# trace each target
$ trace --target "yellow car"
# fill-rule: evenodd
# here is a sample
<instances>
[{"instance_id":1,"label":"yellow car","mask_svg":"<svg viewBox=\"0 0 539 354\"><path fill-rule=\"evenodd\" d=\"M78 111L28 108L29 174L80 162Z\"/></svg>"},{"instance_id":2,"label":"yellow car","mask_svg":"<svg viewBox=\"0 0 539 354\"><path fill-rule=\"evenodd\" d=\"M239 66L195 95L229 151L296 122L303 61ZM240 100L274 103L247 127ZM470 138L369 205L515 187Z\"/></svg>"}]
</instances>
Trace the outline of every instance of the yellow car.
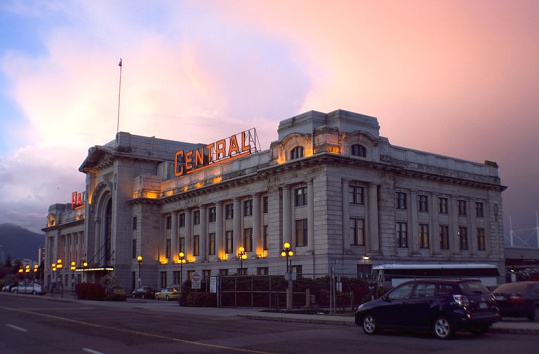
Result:
<instances>
[{"instance_id":1,"label":"yellow car","mask_svg":"<svg viewBox=\"0 0 539 354\"><path fill-rule=\"evenodd\" d=\"M173 300L178 300L180 297L181 291L177 288L164 288L160 291L156 293L155 294L155 298L158 300L164 300L168 301Z\"/></svg>"}]
</instances>

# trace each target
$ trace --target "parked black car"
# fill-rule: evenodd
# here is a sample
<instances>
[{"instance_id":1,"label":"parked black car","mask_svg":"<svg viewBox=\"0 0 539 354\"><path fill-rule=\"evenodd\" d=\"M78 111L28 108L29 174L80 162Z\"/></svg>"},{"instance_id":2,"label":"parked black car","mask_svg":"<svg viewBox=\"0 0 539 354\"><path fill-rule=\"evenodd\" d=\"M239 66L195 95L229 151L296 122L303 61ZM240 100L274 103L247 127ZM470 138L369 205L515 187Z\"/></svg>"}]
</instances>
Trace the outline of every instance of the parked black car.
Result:
<instances>
[{"instance_id":1,"label":"parked black car","mask_svg":"<svg viewBox=\"0 0 539 354\"><path fill-rule=\"evenodd\" d=\"M485 333L493 323L497 322L500 318L493 294L478 280L446 279L419 279L402 283L391 290L379 299L368 302L359 306L355 314L355 324L362 327L365 333L374 334L386 329L403 329L432 331L437 338L446 339L454 336L456 331L466 329L477 335Z\"/></svg>"},{"instance_id":2,"label":"parked black car","mask_svg":"<svg viewBox=\"0 0 539 354\"><path fill-rule=\"evenodd\" d=\"M539 321L539 281L524 281L520 282L508 283L501 285L495 289L493 291L498 308L499 308L501 317L526 317L530 320L534 320Z\"/></svg>"},{"instance_id":3,"label":"parked black car","mask_svg":"<svg viewBox=\"0 0 539 354\"><path fill-rule=\"evenodd\" d=\"M155 295L156 291L152 288L148 286L142 286L142 287L135 289L132 293L132 297L134 298L151 299L155 299Z\"/></svg>"}]
</instances>

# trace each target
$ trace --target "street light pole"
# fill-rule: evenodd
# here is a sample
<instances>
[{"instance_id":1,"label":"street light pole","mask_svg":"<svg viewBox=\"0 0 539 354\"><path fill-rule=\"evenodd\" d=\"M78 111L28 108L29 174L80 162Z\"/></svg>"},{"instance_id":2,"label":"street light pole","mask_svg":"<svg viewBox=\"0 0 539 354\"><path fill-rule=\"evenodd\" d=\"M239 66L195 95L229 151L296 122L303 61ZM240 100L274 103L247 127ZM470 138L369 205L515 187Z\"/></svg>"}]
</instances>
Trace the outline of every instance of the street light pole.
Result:
<instances>
[{"instance_id":1,"label":"street light pole","mask_svg":"<svg viewBox=\"0 0 539 354\"><path fill-rule=\"evenodd\" d=\"M293 290L291 266L290 268L289 263L289 257L293 257L294 253L291 249L291 246L289 242L285 242L282 249L281 254L282 257L285 257L286 261L286 272L285 279L288 280L288 287L286 295L286 303L287 311L292 310L292 294Z\"/></svg>"},{"instance_id":2,"label":"street light pole","mask_svg":"<svg viewBox=\"0 0 539 354\"><path fill-rule=\"evenodd\" d=\"M239 249L238 256L240 260L240 274L243 274L243 260L247 258L247 253L245 252L245 248L242 246L240 246Z\"/></svg>"},{"instance_id":3,"label":"street light pole","mask_svg":"<svg viewBox=\"0 0 539 354\"><path fill-rule=\"evenodd\" d=\"M63 260L59 259L57 261L56 267L58 270L58 276L60 280L61 293L61 297L63 297L63 284L61 276L61 270L63 267L62 261Z\"/></svg>"},{"instance_id":4,"label":"street light pole","mask_svg":"<svg viewBox=\"0 0 539 354\"><path fill-rule=\"evenodd\" d=\"M138 281L138 286L140 289L141 285L141 269L142 257L140 254L138 257L137 255L138 269L138 276L139 274Z\"/></svg>"},{"instance_id":5,"label":"street light pole","mask_svg":"<svg viewBox=\"0 0 539 354\"><path fill-rule=\"evenodd\" d=\"M70 268L73 272L72 278L71 281L71 292L74 293L75 277L76 266L76 262L74 261L71 262L71 266Z\"/></svg>"},{"instance_id":6,"label":"street light pole","mask_svg":"<svg viewBox=\"0 0 539 354\"><path fill-rule=\"evenodd\" d=\"M183 264L186 263L185 256L184 252L179 252L178 257L180 265L180 297L178 300L179 304L181 305L182 298L183 294Z\"/></svg>"}]
</instances>

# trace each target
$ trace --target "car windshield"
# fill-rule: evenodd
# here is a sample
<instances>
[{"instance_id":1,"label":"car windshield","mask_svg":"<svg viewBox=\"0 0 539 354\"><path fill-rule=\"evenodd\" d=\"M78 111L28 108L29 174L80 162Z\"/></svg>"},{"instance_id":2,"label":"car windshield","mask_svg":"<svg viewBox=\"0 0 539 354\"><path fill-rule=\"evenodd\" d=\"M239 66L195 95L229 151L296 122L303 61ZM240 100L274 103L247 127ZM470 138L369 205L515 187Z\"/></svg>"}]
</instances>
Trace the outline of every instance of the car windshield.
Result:
<instances>
[{"instance_id":1,"label":"car windshield","mask_svg":"<svg viewBox=\"0 0 539 354\"><path fill-rule=\"evenodd\" d=\"M524 293L528 291L529 285L528 283L507 283L500 286L494 290L494 292L499 293Z\"/></svg>"},{"instance_id":2,"label":"car windshield","mask_svg":"<svg viewBox=\"0 0 539 354\"><path fill-rule=\"evenodd\" d=\"M481 283L477 281L472 281L474 282L463 282L459 284L459 288L461 292L462 295L489 295L491 294L489 290Z\"/></svg>"}]
</instances>

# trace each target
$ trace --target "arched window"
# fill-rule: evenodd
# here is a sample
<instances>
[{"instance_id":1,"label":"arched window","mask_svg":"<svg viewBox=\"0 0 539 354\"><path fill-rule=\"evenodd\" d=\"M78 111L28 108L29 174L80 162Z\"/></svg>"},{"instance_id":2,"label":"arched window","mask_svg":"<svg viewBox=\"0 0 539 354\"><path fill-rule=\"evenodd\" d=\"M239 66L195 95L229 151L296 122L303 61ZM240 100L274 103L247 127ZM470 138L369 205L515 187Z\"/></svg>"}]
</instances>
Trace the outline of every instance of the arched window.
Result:
<instances>
[{"instance_id":1,"label":"arched window","mask_svg":"<svg viewBox=\"0 0 539 354\"><path fill-rule=\"evenodd\" d=\"M365 146L358 144L353 144L351 147L351 155L354 156L362 157L366 157L366 155L367 151Z\"/></svg>"},{"instance_id":2,"label":"arched window","mask_svg":"<svg viewBox=\"0 0 539 354\"><path fill-rule=\"evenodd\" d=\"M301 146L297 146L290 151L290 160L292 160L300 158L304 156L304 148Z\"/></svg>"}]
</instances>

